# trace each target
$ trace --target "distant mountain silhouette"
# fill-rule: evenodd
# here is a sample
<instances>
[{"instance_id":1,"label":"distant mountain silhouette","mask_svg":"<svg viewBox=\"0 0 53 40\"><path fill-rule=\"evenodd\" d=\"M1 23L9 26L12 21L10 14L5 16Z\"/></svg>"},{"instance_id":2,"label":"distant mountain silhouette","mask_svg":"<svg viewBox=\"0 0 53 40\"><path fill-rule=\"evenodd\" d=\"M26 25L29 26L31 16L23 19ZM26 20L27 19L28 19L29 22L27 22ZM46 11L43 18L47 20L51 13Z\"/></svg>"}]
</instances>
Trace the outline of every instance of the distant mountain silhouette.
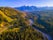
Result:
<instances>
[{"instance_id":1,"label":"distant mountain silhouette","mask_svg":"<svg viewBox=\"0 0 53 40\"><path fill-rule=\"evenodd\" d=\"M33 11L40 11L49 10L53 10L53 7L42 7L30 6L22 6L20 7L15 7L15 9L22 11L28 11L26 12Z\"/></svg>"},{"instance_id":2,"label":"distant mountain silhouette","mask_svg":"<svg viewBox=\"0 0 53 40\"><path fill-rule=\"evenodd\" d=\"M14 8L22 11L37 11L39 9L37 7L33 6L22 6L20 7L16 7Z\"/></svg>"}]
</instances>

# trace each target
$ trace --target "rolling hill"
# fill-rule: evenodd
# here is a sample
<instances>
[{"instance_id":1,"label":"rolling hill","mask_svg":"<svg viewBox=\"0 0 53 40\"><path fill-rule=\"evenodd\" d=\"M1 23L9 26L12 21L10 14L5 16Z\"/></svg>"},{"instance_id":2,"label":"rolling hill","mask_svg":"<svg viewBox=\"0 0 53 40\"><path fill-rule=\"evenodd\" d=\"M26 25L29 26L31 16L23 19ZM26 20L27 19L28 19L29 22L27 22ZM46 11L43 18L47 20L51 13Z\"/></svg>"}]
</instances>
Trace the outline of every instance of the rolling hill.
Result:
<instances>
[{"instance_id":1,"label":"rolling hill","mask_svg":"<svg viewBox=\"0 0 53 40\"><path fill-rule=\"evenodd\" d=\"M47 37L44 38L42 33L37 31L37 30L33 28L30 24L29 18L26 12L22 12L9 7L0 7L0 40L47 40Z\"/></svg>"}]
</instances>

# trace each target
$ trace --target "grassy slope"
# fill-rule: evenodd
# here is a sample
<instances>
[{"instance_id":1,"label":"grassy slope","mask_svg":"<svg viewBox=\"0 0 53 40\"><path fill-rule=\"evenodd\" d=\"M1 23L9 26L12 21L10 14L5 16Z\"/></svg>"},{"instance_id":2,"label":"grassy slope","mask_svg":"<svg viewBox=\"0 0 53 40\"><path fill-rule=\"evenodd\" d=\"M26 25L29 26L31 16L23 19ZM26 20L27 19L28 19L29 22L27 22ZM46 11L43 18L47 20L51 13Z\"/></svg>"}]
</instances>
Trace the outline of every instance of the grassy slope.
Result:
<instances>
[{"instance_id":1,"label":"grassy slope","mask_svg":"<svg viewBox=\"0 0 53 40\"><path fill-rule=\"evenodd\" d=\"M3 20L1 20L2 22L0 23L0 40L18 40L19 39L19 40L44 40L42 33L38 32L35 30L30 25L27 24L30 22L28 20L27 18L25 18L27 15L25 12L20 12L20 11L18 11L11 8L2 7L0 8L0 15L3 15L0 17L0 19L3 19ZM7 11L4 11L4 10L7 10ZM15 21L14 19L16 19ZM7 21L4 21L7 20ZM12 17L14 17L12 18ZM4 19L5 19L5 20ZM2 35L2 36L1 36ZM47 39L46 40L47 40Z\"/></svg>"},{"instance_id":2,"label":"grassy slope","mask_svg":"<svg viewBox=\"0 0 53 40\"><path fill-rule=\"evenodd\" d=\"M14 20L4 14L1 10L0 12L0 16L1 15L5 18L7 18L5 19L9 21L7 22L10 22Z\"/></svg>"}]
</instances>

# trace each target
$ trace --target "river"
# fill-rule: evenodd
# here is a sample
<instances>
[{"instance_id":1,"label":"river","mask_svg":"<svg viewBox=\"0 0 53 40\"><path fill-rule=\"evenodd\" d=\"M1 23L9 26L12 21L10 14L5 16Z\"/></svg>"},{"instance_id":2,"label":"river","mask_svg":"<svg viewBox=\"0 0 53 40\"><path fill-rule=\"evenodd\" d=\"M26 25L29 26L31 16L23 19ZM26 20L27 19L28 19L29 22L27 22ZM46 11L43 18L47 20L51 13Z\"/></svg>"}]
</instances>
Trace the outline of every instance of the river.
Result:
<instances>
[{"instance_id":1,"label":"river","mask_svg":"<svg viewBox=\"0 0 53 40\"><path fill-rule=\"evenodd\" d=\"M48 40L52 40L52 37L51 36L47 34L42 31L41 30L41 29L36 26L33 26L33 28L37 30L37 31L42 33L43 34L44 40L47 40L45 38L47 37ZM30 25L32 25L34 23L33 19L30 19L30 23L31 21Z\"/></svg>"}]
</instances>

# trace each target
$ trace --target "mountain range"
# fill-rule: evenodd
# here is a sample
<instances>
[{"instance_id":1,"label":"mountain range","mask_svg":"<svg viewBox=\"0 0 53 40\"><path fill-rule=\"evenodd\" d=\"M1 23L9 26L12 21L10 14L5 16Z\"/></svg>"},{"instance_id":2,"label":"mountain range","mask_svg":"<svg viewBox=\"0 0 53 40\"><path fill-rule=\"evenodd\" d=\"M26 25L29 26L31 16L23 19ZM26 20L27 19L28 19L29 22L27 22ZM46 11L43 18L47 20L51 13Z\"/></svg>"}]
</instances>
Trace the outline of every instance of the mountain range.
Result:
<instances>
[{"instance_id":1,"label":"mountain range","mask_svg":"<svg viewBox=\"0 0 53 40\"><path fill-rule=\"evenodd\" d=\"M30 6L21 6L19 7L15 7L15 9L22 11L28 11L26 12L35 11L40 11L49 10L53 10L53 7L42 7Z\"/></svg>"}]
</instances>

